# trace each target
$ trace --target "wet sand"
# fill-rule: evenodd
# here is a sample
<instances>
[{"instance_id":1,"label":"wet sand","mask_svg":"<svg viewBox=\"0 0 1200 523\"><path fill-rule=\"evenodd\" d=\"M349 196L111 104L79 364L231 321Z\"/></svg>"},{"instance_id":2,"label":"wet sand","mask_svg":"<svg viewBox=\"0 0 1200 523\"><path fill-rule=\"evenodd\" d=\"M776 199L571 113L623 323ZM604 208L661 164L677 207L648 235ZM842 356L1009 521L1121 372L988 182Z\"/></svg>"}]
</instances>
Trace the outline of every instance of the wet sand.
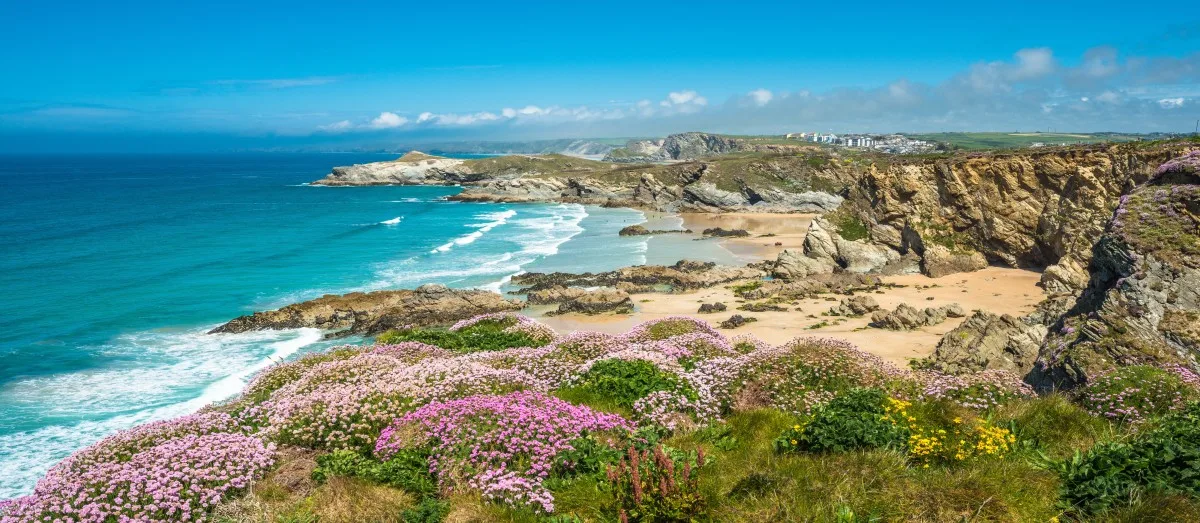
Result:
<instances>
[{"instance_id":1,"label":"wet sand","mask_svg":"<svg viewBox=\"0 0 1200 523\"><path fill-rule=\"evenodd\" d=\"M528 312L562 333L580 330L620 333L643 321L676 315L686 315L704 319L715 325L735 314L757 318L756 322L725 332L729 335L749 333L773 345L801 336L833 337L847 340L870 352L899 365L931 354L942 336L963 322L964 318L952 318L939 325L901 332L867 327L870 318L839 318L820 315L847 297L839 295L829 295L782 304L790 310L782 312L749 312L736 309L745 302L734 295L729 285L680 294L647 293L632 295L636 309L633 314L592 316L574 314L545 318L544 312L554 307L531 307ZM999 314L1021 315L1030 312L1045 296L1038 284L1041 274L1035 271L998 267L990 267L976 272L955 274L935 279L919 274L883 277L884 282L902 287L882 289L871 296L884 308L891 309L903 302L918 308L933 307L957 303L968 311L981 310ZM732 213L723 215L693 214L680 215L686 227L696 231L711 227L742 228L753 234L747 238L714 240L747 262L774 258L782 248L799 248L813 215L773 215ZM700 303L722 302L729 307L725 312L705 315L697 313ZM774 233L774 237L758 237Z\"/></svg>"}]
</instances>

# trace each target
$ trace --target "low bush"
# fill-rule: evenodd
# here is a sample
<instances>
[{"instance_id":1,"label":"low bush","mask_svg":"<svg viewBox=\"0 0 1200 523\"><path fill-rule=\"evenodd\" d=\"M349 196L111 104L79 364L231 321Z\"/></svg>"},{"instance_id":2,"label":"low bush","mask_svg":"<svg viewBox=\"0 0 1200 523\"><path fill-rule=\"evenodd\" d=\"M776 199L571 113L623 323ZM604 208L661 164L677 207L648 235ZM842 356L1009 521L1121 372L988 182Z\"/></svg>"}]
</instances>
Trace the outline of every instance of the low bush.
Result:
<instances>
[{"instance_id":1,"label":"low bush","mask_svg":"<svg viewBox=\"0 0 1200 523\"><path fill-rule=\"evenodd\" d=\"M835 398L815 412L811 420L803 425L797 425L785 432L776 442L776 448L781 452L800 451L823 452L844 452L857 449L886 448L903 448L909 434L906 426L896 424L889 418L887 408L890 398L880 390L861 388L852 390Z\"/></svg>"},{"instance_id":2,"label":"low bush","mask_svg":"<svg viewBox=\"0 0 1200 523\"><path fill-rule=\"evenodd\" d=\"M380 344L395 344L403 342L418 342L436 346L457 354L464 354L485 351L496 351L518 347L538 347L546 344L520 332L506 332L503 327L490 323L485 323L477 326L456 331L437 329L410 329L389 331L379 335L375 341Z\"/></svg>"},{"instance_id":3,"label":"low bush","mask_svg":"<svg viewBox=\"0 0 1200 523\"><path fill-rule=\"evenodd\" d=\"M381 461L354 451L343 450L317 457L317 466L311 475L316 482L323 482L333 476L359 477L377 483L398 488L418 496L433 496L437 490L436 482L429 470L428 452L421 449L408 449L393 454L387 461Z\"/></svg>"},{"instance_id":4,"label":"low bush","mask_svg":"<svg viewBox=\"0 0 1200 523\"><path fill-rule=\"evenodd\" d=\"M608 401L622 408L632 409L637 401L654 392L676 392L691 400L698 399L695 391L682 379L661 369L652 363L644 360L628 360L612 358L596 362L572 384L572 388Z\"/></svg>"},{"instance_id":5,"label":"low bush","mask_svg":"<svg viewBox=\"0 0 1200 523\"><path fill-rule=\"evenodd\" d=\"M1134 437L1131 441L1101 443L1085 453L1077 453L1071 458L1057 464L1062 481L1061 498L1065 509L1085 515L1102 512L1116 505L1130 504L1143 494L1181 494L1200 497L1200 403L1192 403L1184 411L1162 418L1158 424Z\"/></svg>"}]
</instances>

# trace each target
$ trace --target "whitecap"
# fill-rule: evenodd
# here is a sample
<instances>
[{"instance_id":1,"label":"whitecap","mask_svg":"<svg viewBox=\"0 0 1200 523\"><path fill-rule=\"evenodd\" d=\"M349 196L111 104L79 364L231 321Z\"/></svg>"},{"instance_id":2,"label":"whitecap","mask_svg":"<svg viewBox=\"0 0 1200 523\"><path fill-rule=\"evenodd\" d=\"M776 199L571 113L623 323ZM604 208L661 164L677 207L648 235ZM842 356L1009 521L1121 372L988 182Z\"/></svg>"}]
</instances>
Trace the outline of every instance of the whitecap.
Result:
<instances>
[{"instance_id":1,"label":"whitecap","mask_svg":"<svg viewBox=\"0 0 1200 523\"><path fill-rule=\"evenodd\" d=\"M384 225L389 225L389 226L398 224L403 220L403 216L399 216L397 217L379 222L379 224Z\"/></svg>"},{"instance_id":2,"label":"whitecap","mask_svg":"<svg viewBox=\"0 0 1200 523\"><path fill-rule=\"evenodd\" d=\"M143 423L186 415L207 405L237 395L255 373L278 361L285 359L323 338L319 329L303 329L208 335L209 326L185 331L144 331L120 336L102 350L102 354L136 358L131 365L20 379L6 385L0 396L8 398L21 398L25 408L35 407L42 416L54 420L81 420L52 422L35 430L0 435L0 493L0 500L30 493L34 484L51 466L72 453L111 434Z\"/></svg>"}]
</instances>

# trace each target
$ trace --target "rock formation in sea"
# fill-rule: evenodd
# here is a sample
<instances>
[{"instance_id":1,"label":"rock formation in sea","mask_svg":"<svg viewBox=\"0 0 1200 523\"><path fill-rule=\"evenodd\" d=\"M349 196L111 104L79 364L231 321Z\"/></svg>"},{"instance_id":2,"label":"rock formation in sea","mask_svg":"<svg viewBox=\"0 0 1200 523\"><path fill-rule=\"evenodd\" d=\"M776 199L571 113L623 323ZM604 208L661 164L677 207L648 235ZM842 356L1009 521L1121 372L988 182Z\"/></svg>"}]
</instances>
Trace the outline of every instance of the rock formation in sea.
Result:
<instances>
[{"instance_id":1,"label":"rock formation in sea","mask_svg":"<svg viewBox=\"0 0 1200 523\"><path fill-rule=\"evenodd\" d=\"M507 299L488 291L450 289L440 284L427 284L412 290L391 290L324 296L271 311L264 311L236 318L212 330L211 333L237 333L257 330L303 328L317 328L349 334L373 335L395 328L446 325L481 314L520 310L524 304L518 300Z\"/></svg>"}]
</instances>

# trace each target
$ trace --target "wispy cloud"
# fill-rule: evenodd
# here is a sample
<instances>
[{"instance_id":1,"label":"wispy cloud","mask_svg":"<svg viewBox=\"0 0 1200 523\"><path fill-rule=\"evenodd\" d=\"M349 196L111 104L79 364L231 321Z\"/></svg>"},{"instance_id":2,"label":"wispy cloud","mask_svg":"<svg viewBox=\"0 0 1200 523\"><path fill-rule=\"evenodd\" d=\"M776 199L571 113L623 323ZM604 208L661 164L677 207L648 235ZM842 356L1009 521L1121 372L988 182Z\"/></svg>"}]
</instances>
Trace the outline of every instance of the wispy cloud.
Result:
<instances>
[{"instance_id":1,"label":"wispy cloud","mask_svg":"<svg viewBox=\"0 0 1200 523\"><path fill-rule=\"evenodd\" d=\"M210 85L222 87L235 88L287 89L292 88L325 85L339 81L339 77L321 76L312 76L314 77L259 79L228 79L216 80L209 82Z\"/></svg>"}]
</instances>

